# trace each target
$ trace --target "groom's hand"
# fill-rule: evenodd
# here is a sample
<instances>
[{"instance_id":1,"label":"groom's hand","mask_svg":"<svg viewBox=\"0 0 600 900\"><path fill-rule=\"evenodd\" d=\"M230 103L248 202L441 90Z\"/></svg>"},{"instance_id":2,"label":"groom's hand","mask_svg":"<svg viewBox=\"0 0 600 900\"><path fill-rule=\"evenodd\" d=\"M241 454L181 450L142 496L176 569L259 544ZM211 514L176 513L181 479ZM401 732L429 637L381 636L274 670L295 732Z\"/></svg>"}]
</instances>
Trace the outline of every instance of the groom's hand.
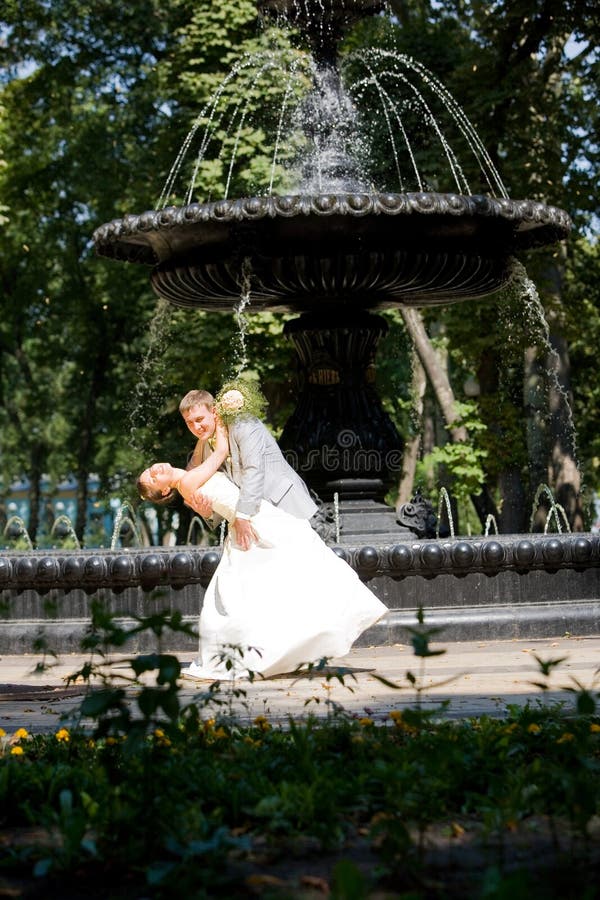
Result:
<instances>
[{"instance_id":1,"label":"groom's hand","mask_svg":"<svg viewBox=\"0 0 600 900\"><path fill-rule=\"evenodd\" d=\"M248 550L253 542L258 541L258 536L255 531L250 520L236 517L232 525L235 536L235 542L238 547L243 550Z\"/></svg>"},{"instance_id":2,"label":"groom's hand","mask_svg":"<svg viewBox=\"0 0 600 900\"><path fill-rule=\"evenodd\" d=\"M204 519L209 519L213 512L212 502L209 498L202 494L201 489L197 489L190 497L189 506Z\"/></svg>"}]
</instances>

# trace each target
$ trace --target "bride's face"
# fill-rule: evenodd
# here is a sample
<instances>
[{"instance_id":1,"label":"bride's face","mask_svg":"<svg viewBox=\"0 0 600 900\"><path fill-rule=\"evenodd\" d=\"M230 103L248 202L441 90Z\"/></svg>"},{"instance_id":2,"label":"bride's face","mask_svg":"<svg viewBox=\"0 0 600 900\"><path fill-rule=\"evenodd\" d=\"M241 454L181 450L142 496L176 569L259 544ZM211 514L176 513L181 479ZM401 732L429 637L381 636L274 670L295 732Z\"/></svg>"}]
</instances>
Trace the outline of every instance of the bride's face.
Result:
<instances>
[{"instance_id":1,"label":"bride's face","mask_svg":"<svg viewBox=\"0 0 600 900\"><path fill-rule=\"evenodd\" d=\"M168 463L157 463L144 470L139 479L141 484L154 490L166 495L171 489L173 477L173 467Z\"/></svg>"}]
</instances>

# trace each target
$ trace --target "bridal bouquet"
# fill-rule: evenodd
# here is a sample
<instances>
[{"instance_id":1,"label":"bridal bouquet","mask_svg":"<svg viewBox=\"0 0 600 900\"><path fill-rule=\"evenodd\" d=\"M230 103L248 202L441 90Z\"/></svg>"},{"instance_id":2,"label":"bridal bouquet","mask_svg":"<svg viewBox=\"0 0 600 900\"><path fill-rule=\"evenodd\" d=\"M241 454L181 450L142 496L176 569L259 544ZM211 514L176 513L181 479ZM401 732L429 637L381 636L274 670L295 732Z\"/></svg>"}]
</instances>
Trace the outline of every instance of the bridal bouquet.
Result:
<instances>
[{"instance_id":1,"label":"bridal bouquet","mask_svg":"<svg viewBox=\"0 0 600 900\"><path fill-rule=\"evenodd\" d=\"M224 384L218 392L216 396L215 404L218 415L225 425L229 425L242 418L254 417L262 418L267 406L267 402L259 387L253 382L244 378L236 378Z\"/></svg>"}]
</instances>

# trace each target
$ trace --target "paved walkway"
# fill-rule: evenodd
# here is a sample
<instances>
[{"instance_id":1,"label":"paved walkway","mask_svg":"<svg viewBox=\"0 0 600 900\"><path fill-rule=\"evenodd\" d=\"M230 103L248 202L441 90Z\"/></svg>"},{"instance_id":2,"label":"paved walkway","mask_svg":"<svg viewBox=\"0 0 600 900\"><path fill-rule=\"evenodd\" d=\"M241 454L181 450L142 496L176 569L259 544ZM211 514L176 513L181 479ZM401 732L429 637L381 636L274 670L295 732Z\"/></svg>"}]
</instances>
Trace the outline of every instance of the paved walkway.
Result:
<instances>
[{"instance_id":1,"label":"paved walkway","mask_svg":"<svg viewBox=\"0 0 600 900\"><path fill-rule=\"evenodd\" d=\"M565 661L555 669L544 697L545 701L562 700L572 707L573 695L564 688L575 686L574 679L590 688L600 667L600 637L562 637L557 639L447 644L445 654L424 660L424 675L420 675L421 660L415 657L409 644L356 649L341 661L343 680L321 673L308 678L279 677L253 683L239 682L240 697L224 689L220 696L225 706L207 708L206 716L231 709L243 720L263 714L273 721L285 721L289 715L298 719L309 712L325 717L335 703L354 714L383 721L390 711L414 704L416 695L405 676L410 670L426 690L422 694L423 707L434 708L444 699L450 702L445 715L457 718L484 714L502 715L508 704L522 704L542 698L542 691L531 683L542 680L535 656L545 661L565 656ZM85 660L80 656L65 656L41 676L33 674L38 657L30 656L0 656L0 727L9 733L23 726L31 733L54 731L63 722L72 720L83 693L83 687L65 688L65 677L79 668ZM181 699L183 703L202 700L209 684L183 677ZM123 657L114 655L115 674L126 674L128 668ZM184 666L192 660L193 653L183 653L178 656ZM377 680L376 674L399 687L394 687ZM600 689L600 676L595 686Z\"/></svg>"}]
</instances>

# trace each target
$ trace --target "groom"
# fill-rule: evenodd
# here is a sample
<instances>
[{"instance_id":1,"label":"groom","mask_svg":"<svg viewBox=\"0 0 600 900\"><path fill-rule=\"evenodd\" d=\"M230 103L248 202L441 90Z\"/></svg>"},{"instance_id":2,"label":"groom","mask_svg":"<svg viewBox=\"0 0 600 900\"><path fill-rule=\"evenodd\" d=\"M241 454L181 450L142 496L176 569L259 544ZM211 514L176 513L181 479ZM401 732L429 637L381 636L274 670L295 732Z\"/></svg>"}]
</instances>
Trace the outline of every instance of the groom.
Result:
<instances>
[{"instance_id":1,"label":"groom","mask_svg":"<svg viewBox=\"0 0 600 900\"><path fill-rule=\"evenodd\" d=\"M246 551L257 537L252 525L252 516L258 512L261 500L265 499L296 517L310 519L317 509L304 482L285 460L275 440L262 422L258 418L250 417L234 421L228 428L230 456L223 467L230 478L240 489L239 498L233 527L237 544ZM200 464L212 452L210 443L215 431L215 399L209 392L202 390L192 390L186 394L180 402L179 409L188 428L198 441L188 465L188 469ZM199 491L195 492L193 507L204 519L212 515L212 503Z\"/></svg>"}]
</instances>

